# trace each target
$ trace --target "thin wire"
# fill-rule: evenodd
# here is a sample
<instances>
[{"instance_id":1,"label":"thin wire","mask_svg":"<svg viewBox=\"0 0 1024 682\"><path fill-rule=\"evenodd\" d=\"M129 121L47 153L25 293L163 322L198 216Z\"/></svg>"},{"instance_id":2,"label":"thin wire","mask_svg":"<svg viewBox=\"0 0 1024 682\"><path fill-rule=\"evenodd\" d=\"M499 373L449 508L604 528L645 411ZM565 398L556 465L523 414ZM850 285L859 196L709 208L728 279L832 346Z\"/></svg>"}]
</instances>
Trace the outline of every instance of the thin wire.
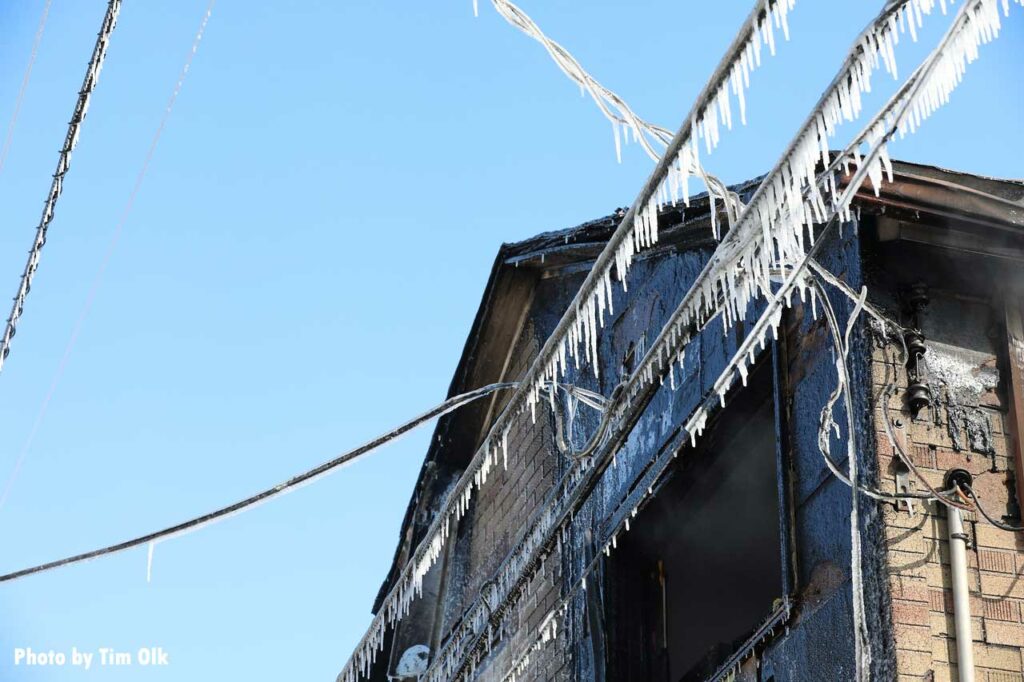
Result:
<instances>
[{"instance_id":1,"label":"thin wire","mask_svg":"<svg viewBox=\"0 0 1024 682\"><path fill-rule=\"evenodd\" d=\"M52 0L46 0L31 49L29 58L16 99L12 115L9 121L3 146L0 152L0 173L2 173L11 145L15 128L30 79L33 67L37 57L38 51L47 21Z\"/></svg>"},{"instance_id":2,"label":"thin wire","mask_svg":"<svg viewBox=\"0 0 1024 682\"><path fill-rule=\"evenodd\" d=\"M947 506L952 508L956 508L962 511L973 511L970 505L959 503L939 494L918 469L899 441L895 437L889 412L889 401L895 391L895 382L888 381L888 366L886 370L887 383L882 392L881 403L881 410L886 434L896 453L901 462L906 466L933 497ZM905 343L901 336L900 341Z\"/></svg>"},{"instance_id":3,"label":"thin wire","mask_svg":"<svg viewBox=\"0 0 1024 682\"><path fill-rule=\"evenodd\" d=\"M973 499L976 508L989 523L999 529L1010 532L1017 532L1024 533L1024 527L1016 526L998 521L983 507L971 486L964 484L963 486L967 491L968 495Z\"/></svg>"},{"instance_id":4,"label":"thin wire","mask_svg":"<svg viewBox=\"0 0 1024 682\"><path fill-rule=\"evenodd\" d=\"M606 433L611 412L608 408L616 400L608 400L601 394L567 384L551 382L546 385L550 395L550 401L555 424L555 440L559 451L577 460L591 455L601 443ZM572 445L573 428L575 417L576 403L584 404L600 413L601 419L598 428L581 450L575 450ZM562 390L567 396L566 415L563 422L561 403L557 398L557 390Z\"/></svg>"},{"instance_id":5,"label":"thin wire","mask_svg":"<svg viewBox=\"0 0 1024 682\"><path fill-rule=\"evenodd\" d=\"M829 299L817 279L812 279L812 285L818 290L831 334L836 354L842 353L842 336L834 309ZM858 489L866 496L879 501L893 502L908 499L930 500L934 498L932 494L924 492L890 493L869 487L862 483L858 483ZM823 446L818 448L831 473L842 482L848 486L852 485L851 481L842 471ZM849 385L840 380L836 390L841 391L844 401L851 401ZM852 438L855 434L854 426L848 417L847 430ZM824 433L828 433L829 424L823 419L820 429ZM833 404L835 400L831 395L829 402Z\"/></svg>"},{"instance_id":6,"label":"thin wire","mask_svg":"<svg viewBox=\"0 0 1024 682\"><path fill-rule=\"evenodd\" d=\"M906 499L915 499L936 500L947 506L967 511L972 511L970 506L960 504L950 499L945 493L953 491L937 491L916 467L893 435L887 402L895 388L895 382L889 379L887 368L886 377L885 396L878 399L884 401L883 412L887 435L898 457L926 488L928 492L894 494L868 488L862 484L858 487L867 496L880 501L896 501ZM831 303L819 281L815 278L812 282L819 292L838 351L840 335L837 318ZM839 280L816 261L812 261L810 265L820 278L835 286L842 293L855 302L860 299L853 290ZM887 318L875 307L864 300L862 308L883 324L891 325L902 334L903 329L898 323ZM831 471L843 482L850 486L850 481L842 473L834 461L822 450ZM850 400L850 393L848 385L844 390L844 400ZM853 424L848 420L848 431L853 432ZM902 335L897 336L902 342Z\"/></svg>"},{"instance_id":7,"label":"thin wire","mask_svg":"<svg viewBox=\"0 0 1024 682\"><path fill-rule=\"evenodd\" d=\"M586 71L574 56L560 44L550 39L522 9L507 0L491 0L495 10L510 24L542 45L562 72L580 87L582 93L588 93L602 114L612 123L616 149L617 160L621 162L621 147L623 143L628 144L630 131L648 156L655 162L660 161L666 149L672 143L673 133L669 130L649 122L637 115L619 95L605 87ZM709 192L723 201L730 225L744 208L739 196L717 177L707 172L695 157L691 157L689 172L701 178L707 187Z\"/></svg>"},{"instance_id":8,"label":"thin wire","mask_svg":"<svg viewBox=\"0 0 1024 682\"><path fill-rule=\"evenodd\" d=\"M45 396L28 435L0 497L0 510L4 506L23 466L58 385L62 378L85 321L91 310L103 277L117 245L154 155L155 151L197 51L216 1L210 0L190 50L148 149L131 191L117 223L113 234L90 286L86 298Z\"/></svg>"},{"instance_id":9,"label":"thin wire","mask_svg":"<svg viewBox=\"0 0 1024 682\"><path fill-rule=\"evenodd\" d=\"M123 542L20 570L0 576L0 583L11 581L31 575L125 551L132 548L196 530L226 517L244 512L259 504L311 482L396 439L433 418L442 416L466 404L501 390L512 389L518 386L518 382L503 382L488 385L478 389L452 397L426 412L392 430L311 469L237 502L179 523Z\"/></svg>"},{"instance_id":10,"label":"thin wire","mask_svg":"<svg viewBox=\"0 0 1024 682\"><path fill-rule=\"evenodd\" d=\"M63 146L59 154L57 166L44 206L43 212L35 231L35 236L2 337L0 341L0 370L9 353L12 340L36 271L46 239L46 234L54 215L57 201L62 191L64 179L69 169L73 150L77 144L81 130L81 125L86 117L92 93L98 80L111 35L115 26L122 0L110 0L93 50L68 128Z\"/></svg>"}]
</instances>

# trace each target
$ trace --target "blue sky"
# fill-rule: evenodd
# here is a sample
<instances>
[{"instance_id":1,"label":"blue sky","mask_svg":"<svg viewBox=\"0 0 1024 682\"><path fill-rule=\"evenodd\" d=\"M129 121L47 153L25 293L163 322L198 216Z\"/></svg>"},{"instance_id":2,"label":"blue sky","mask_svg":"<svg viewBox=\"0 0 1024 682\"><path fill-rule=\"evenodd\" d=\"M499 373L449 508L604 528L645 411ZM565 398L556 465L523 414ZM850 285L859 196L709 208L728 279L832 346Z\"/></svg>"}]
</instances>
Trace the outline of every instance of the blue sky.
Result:
<instances>
[{"instance_id":1,"label":"blue sky","mask_svg":"<svg viewBox=\"0 0 1024 682\"><path fill-rule=\"evenodd\" d=\"M443 399L499 244L599 217L631 202L652 166L634 145L616 165L611 127L549 61L541 48L499 19L485 0L474 20L471 1L254 3L220 0L135 205L0 520L0 573L125 539L248 495L385 430ZM77 680L83 671L12 667L14 646L61 650L161 646L171 655L169 668L102 669L88 674L94 680L333 679L369 620L369 606L388 567L430 428L328 478L244 515L156 546L152 583L146 584L146 548L0 586L0 679ZM12 353L0 377L0 481L5 481L25 445L197 29L207 0L126 1ZM696 3L665 0L521 0L522 8L642 116L675 130L749 8L747 0ZM55 0L0 183L0 296L13 295L105 3ZM792 39L752 77L747 127L728 133L707 165L729 182L754 176L771 167L832 75L849 44L881 2L800 0L791 16ZM965 84L917 135L891 147L894 157L1001 177L1024 177L1019 68L1024 61L1024 10L1015 6L1001 37L968 72ZM0 125L9 120L45 0L0 3ZM904 44L897 55L908 74L924 47ZM933 42L949 20L935 14L923 34ZM881 73L874 104L894 87Z\"/></svg>"}]
</instances>

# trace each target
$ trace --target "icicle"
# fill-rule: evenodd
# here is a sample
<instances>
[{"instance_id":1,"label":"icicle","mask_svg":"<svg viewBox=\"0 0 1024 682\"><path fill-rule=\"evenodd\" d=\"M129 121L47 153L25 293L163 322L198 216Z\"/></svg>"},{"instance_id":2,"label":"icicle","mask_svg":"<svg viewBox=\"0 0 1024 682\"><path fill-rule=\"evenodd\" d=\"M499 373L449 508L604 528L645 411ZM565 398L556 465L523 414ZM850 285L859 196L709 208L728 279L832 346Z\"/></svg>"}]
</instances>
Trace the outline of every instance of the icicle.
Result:
<instances>
[{"instance_id":1,"label":"icicle","mask_svg":"<svg viewBox=\"0 0 1024 682\"><path fill-rule=\"evenodd\" d=\"M149 583L151 582L152 565L155 543L156 542L152 541L148 543L147 561L147 565L146 582Z\"/></svg>"},{"instance_id":2,"label":"icicle","mask_svg":"<svg viewBox=\"0 0 1024 682\"><path fill-rule=\"evenodd\" d=\"M621 153L622 149L619 126L618 122L613 120L612 124L615 146L617 163L622 164L622 158Z\"/></svg>"},{"instance_id":3,"label":"icicle","mask_svg":"<svg viewBox=\"0 0 1024 682\"><path fill-rule=\"evenodd\" d=\"M894 47L899 27L888 25L862 41L863 53L854 60L842 86L825 98L823 108L777 176L769 179L745 213L744 225L734 226L737 231L750 230L756 237L747 245L723 253L719 269L700 285L693 298L669 324L673 334L672 344L652 349L652 357L662 364L686 338L674 336L685 326L704 323L719 311L728 325L745 318L751 301L769 293L769 271L775 262L795 262L809 239L803 227L829 214L852 215L849 201L837 202L834 178L826 176L823 194L808 186L815 181L815 166L828 148L827 139L841 120L859 115L862 95L870 90L870 73L883 65L895 73ZM961 83L966 65L977 59L979 45L991 40L999 33L998 14L999 0L988 0L975 4L981 11L962 14L967 17L900 115L891 112L883 127L903 134L916 130L924 119L949 100L950 94ZM729 126L728 93L722 90L693 125L690 142L679 151L678 166L640 210L631 235L614 252L616 273L625 288L629 268L638 250L654 244L657 238L657 202L675 201L697 161L698 137L713 145L718 135L718 122ZM545 379L551 381L568 370L567 353L578 362L581 356L598 357L597 332L604 324L604 303L611 309L610 270L599 281L603 296L593 292L579 311L581 317L572 328L571 341L559 343L554 357L544 370ZM408 612L411 600L422 587L422 575L439 556L446 533L422 555L416 554L412 579L402 578L381 611L394 620ZM762 22L760 33L745 46L741 57L729 73L744 121L743 92L751 65L758 64L761 42L769 45L771 26ZM777 338L782 309L777 307L746 344L730 370L744 376L756 347L765 345L768 326ZM884 140L874 140L873 146L880 147L871 159L868 179L877 188L883 178L892 178L891 161ZM379 623L367 639L372 647L361 646L346 674L349 680L372 661L371 654L383 641ZM915 2L901 18L913 37L921 11L927 12L934 2ZM693 444L702 431L708 414L701 408L685 427ZM772 9L771 20L779 27L784 21L788 2L778 2ZM465 513L471 498L463 494L448 518ZM531 389L527 401L534 420L538 394ZM643 380L653 382L653 361L643 368ZM489 470L486 464L478 471L481 485ZM507 444L502 441L502 459L507 467ZM483 454L496 464L496 449ZM812 290L811 307L816 316L816 293ZM728 383L718 388L721 401ZM674 369L670 371L670 385L675 385ZM849 158L839 161L849 171ZM630 398L640 389L632 387ZM690 193L682 191L684 202ZM856 165L863 163L857 153Z\"/></svg>"}]
</instances>

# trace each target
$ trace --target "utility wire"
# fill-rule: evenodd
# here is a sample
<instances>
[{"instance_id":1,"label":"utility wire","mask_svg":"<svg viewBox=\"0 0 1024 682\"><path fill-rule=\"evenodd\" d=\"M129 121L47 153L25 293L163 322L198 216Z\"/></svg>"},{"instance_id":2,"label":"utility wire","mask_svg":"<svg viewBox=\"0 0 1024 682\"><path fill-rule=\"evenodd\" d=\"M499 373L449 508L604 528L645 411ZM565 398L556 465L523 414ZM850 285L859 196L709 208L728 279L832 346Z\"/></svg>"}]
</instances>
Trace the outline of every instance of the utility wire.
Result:
<instances>
[{"instance_id":1,"label":"utility wire","mask_svg":"<svg viewBox=\"0 0 1024 682\"><path fill-rule=\"evenodd\" d=\"M841 392L844 402L852 404L852 396L849 383L844 378L850 376L843 345L843 337L834 308L830 300L817 278L811 280L819 295L833 340L834 352L842 357L837 363L841 362L844 367L840 381L828 404L829 414L838 397L837 393ZM858 487L862 494L877 501L894 502L917 499L922 500L936 499L945 502L938 492L919 492L887 493L859 482ZM847 486L851 486L852 482L843 472L823 444L822 437L827 437L834 423L824 412L819 434L819 450L826 464L833 475ZM849 438L855 438L855 426L851 418L851 413L847 409L847 432ZM855 294L851 300L856 301L860 300Z\"/></svg>"},{"instance_id":2,"label":"utility wire","mask_svg":"<svg viewBox=\"0 0 1024 682\"><path fill-rule=\"evenodd\" d=\"M969 495L973 500L976 508L987 521L995 527L1008 532L1024 533L1024 527L1004 523L996 520L982 505L973 489L968 485L964 485Z\"/></svg>"},{"instance_id":3,"label":"utility wire","mask_svg":"<svg viewBox=\"0 0 1024 682\"><path fill-rule=\"evenodd\" d=\"M797 197L804 193L800 185L805 177L813 184L815 180L813 171L816 163L809 140L819 141L827 156L827 141L839 119L853 120L859 112L859 106L850 106L851 94L857 101L861 90L866 88L865 78L881 57L891 71L895 71L891 50L898 17L907 18L908 7L913 7L915 11L929 7L925 0L918 2L887 2L879 16L865 31L852 48L841 70L778 165L769 178L786 184L787 171L797 167L806 172L790 173ZM884 164L884 145L896 130L885 131L879 136L872 135L873 147L865 159L856 158L858 169L842 194L833 186L831 207L822 202L814 208L823 213L832 214L829 219L809 222L827 222L829 226L835 225L840 217L848 214L850 201L869 174L875 176L875 167ZM753 346L770 324L772 309L782 303L786 288L792 288L801 278L802 273L822 243L820 238L810 253L802 254L790 277L773 299L752 330L747 332L747 341L742 346ZM794 222L800 219L805 209L805 202L781 201L768 197L757 210L764 232L775 231L769 228L779 227L777 217L780 212L785 219ZM376 619L367 636L338 678L342 682L355 679L360 665L365 670L371 655L370 646L379 643L383 628ZM870 662L870 651L867 645L862 617L856 630L858 660L857 673L858 679L864 679L868 673ZM706 315L687 316L679 326L666 325L658 339L666 346L685 339L683 328L695 319L710 317ZM663 376L664 371L657 371L656 366L665 369L664 358L675 358L674 352L662 352L657 341L645 357L652 375ZM906 91L907 99L899 103L894 123L897 129L912 105L919 104L917 97L920 86L918 82ZM714 263L723 270L735 264L743 254L739 249L725 249L720 247L714 259L725 262ZM857 491L852 492L852 523L857 524ZM759 194L772 191L774 185L766 180L759 190ZM861 601L859 580L855 580L854 598ZM668 166L666 159L672 156L671 152L659 163L659 170ZM585 296L589 279L578 294L577 300ZM699 416L698 421L687 423L687 430L692 432L692 426L700 427ZM721 314L723 309L721 305L713 305L714 315ZM418 549L410 563L415 563L423 553ZM552 337L556 339L563 326L561 322ZM593 277L600 271L596 264L590 273ZM551 342L550 338L541 354L542 359ZM852 562L859 567L859 557L855 555ZM712 307L711 301L694 301ZM851 535L856 534L857 525L851 527ZM851 480L856 481L855 471L851 470ZM727 295L726 287L722 285L722 295ZM921 110L914 106L912 113L916 114ZM862 606L854 610L863 615ZM640 200L633 207L645 205ZM735 360L729 367L739 367ZM503 602L495 608L505 608ZM944 43L936 50L941 53ZM636 386L641 387L646 382L639 382ZM615 246L611 245L602 256ZM766 244L764 248L770 248L771 244ZM824 116L824 123L818 120Z\"/></svg>"},{"instance_id":4,"label":"utility wire","mask_svg":"<svg viewBox=\"0 0 1024 682\"><path fill-rule=\"evenodd\" d=\"M475 390L452 397L426 412L388 432L313 468L276 485L237 502L168 527L112 545L20 570L0 576L0 583L11 581L31 575L121 552L144 544L151 543L196 530L228 516L240 513L300 486L311 482L396 439L433 418L442 416L464 405L498 391L515 388L518 384L514 381L491 384Z\"/></svg>"},{"instance_id":5,"label":"utility wire","mask_svg":"<svg viewBox=\"0 0 1024 682\"><path fill-rule=\"evenodd\" d=\"M617 156L621 162L621 144L629 140L620 138L621 133L631 131L637 141L652 160L656 162L660 160L662 153L657 147L664 149L673 137L672 131L653 124L637 116L623 99L600 83L587 72L573 55L561 45L547 37L536 22L520 8L507 0L491 0L498 14L510 24L542 45L562 72L580 86L581 91L589 94L600 111L614 126Z\"/></svg>"},{"instance_id":6,"label":"utility wire","mask_svg":"<svg viewBox=\"0 0 1024 682\"><path fill-rule=\"evenodd\" d=\"M833 228L848 213L850 202L878 163L885 150L884 145L896 131L899 123L915 103L915 97L948 40L948 34L926 61L925 75L906 91L895 109L892 126L880 136L873 136L872 148L863 159L857 157L858 168L841 193L836 191L830 206L823 206L828 215L823 232ZM767 331L777 310L788 301L788 292L803 280L803 272L815 258L826 241L820 234L810 250L797 261L780 288L774 292L764 310L746 333L745 339L714 385L728 387L734 380L734 373ZM666 345L685 344L688 337L683 331L690 323L678 322L698 287L695 283L634 372L624 391L627 395L634 395L655 376L662 377L667 369L662 359L677 357L678 349L665 350ZM854 577L855 620L855 636L857 659L857 679L866 679L871 661L870 649L863 617L863 597L859 579ZM837 89L842 87L862 43L858 40L836 78L803 128L815 123L818 111L827 107ZM850 480L858 488L852 492L851 523L856 524L858 515L859 482L857 478L855 454L851 453ZM887 3L881 14L861 35L870 35L878 23L887 21L905 3ZM706 409L694 413L684 428L692 434L700 433ZM799 216L790 205L780 204L768 209L773 214L781 213L782 220L798 220ZM851 538L855 544L851 567L856 571L860 567L857 527L852 525ZM793 142L773 174L779 171L802 141L803 131ZM730 264L727 259L717 263L713 256L702 276L718 267L725 270ZM713 305L714 315L704 315L705 320L723 313L723 305ZM715 255L719 257L724 248L720 246ZM759 193L769 184L766 179ZM820 181L812 175L811 183ZM702 317L696 314L691 320Z\"/></svg>"},{"instance_id":7,"label":"utility wire","mask_svg":"<svg viewBox=\"0 0 1024 682\"><path fill-rule=\"evenodd\" d=\"M59 154L57 166L29 254L3 335L0 339L0 370L9 353L11 343L38 265L42 249L45 244L47 231L54 216L57 200L61 194L65 176L69 169L72 153L78 141L82 124L87 113L92 93L97 83L111 35L114 29L122 0L110 0L91 56L66 135L64 144Z\"/></svg>"},{"instance_id":8,"label":"utility wire","mask_svg":"<svg viewBox=\"0 0 1024 682\"><path fill-rule=\"evenodd\" d=\"M2 149L0 153L0 173L2 173L11 145L15 128L37 55L47 21L52 0L46 0L36 33L32 45L29 58L16 99L15 104L7 129Z\"/></svg>"},{"instance_id":9,"label":"utility wire","mask_svg":"<svg viewBox=\"0 0 1024 682\"><path fill-rule=\"evenodd\" d=\"M0 495L0 509L2 509L26 459L58 385L63 375L84 323L90 312L104 274L119 240L155 153L158 144L202 39L216 0L210 0L189 52L150 144L143 162L98 269L89 288L84 304L77 318L57 368L25 442L19 454L14 467Z\"/></svg>"},{"instance_id":10,"label":"utility wire","mask_svg":"<svg viewBox=\"0 0 1024 682\"><path fill-rule=\"evenodd\" d=\"M772 23L792 5L791 1L756 0L748 16L736 34L646 183L598 257L570 304L526 373L523 385L495 421L453 492L411 555L382 602L382 606L337 677L340 682L352 682L366 675L380 645L386 626L395 621L414 592L424 566L429 567L452 519L457 519L478 478L491 458L491 447L516 417L536 404L541 385L557 373L567 355L574 355L587 327L585 322L610 290L610 279L613 268L624 281L634 254L654 241L645 240L643 230L653 219L656 236L657 207L664 197L680 188L685 196L685 172L689 169L688 156L697 150L696 137L702 134L709 149L717 143L717 123L720 113L727 110L731 90L743 108L743 92L749 84L749 73L760 61L760 46L771 39Z\"/></svg>"},{"instance_id":11,"label":"utility wire","mask_svg":"<svg viewBox=\"0 0 1024 682\"><path fill-rule=\"evenodd\" d=\"M621 164L621 147L628 142L631 134L652 161L659 162L673 139L672 131L649 122L635 114L628 104L618 95L604 86L588 73L573 55L560 44L549 38L531 17L520 8L508 0L491 0L495 10L511 25L541 44L561 71L580 87L581 94L588 93L600 111L612 123L617 159ZM730 223L737 218L743 207L741 200L723 181L706 171L695 156L690 156L688 172L701 178L711 195L716 196L723 201ZM741 117L745 124L745 112L741 109Z\"/></svg>"}]
</instances>

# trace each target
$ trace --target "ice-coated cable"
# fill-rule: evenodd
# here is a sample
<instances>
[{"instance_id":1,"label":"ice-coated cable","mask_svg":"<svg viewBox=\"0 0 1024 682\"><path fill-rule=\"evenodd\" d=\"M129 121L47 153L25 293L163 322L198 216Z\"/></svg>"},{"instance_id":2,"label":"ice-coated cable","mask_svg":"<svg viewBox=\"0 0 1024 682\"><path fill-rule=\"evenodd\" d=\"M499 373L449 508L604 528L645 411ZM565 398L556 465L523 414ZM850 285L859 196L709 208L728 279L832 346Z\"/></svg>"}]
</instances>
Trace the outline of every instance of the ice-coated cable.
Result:
<instances>
[{"instance_id":1,"label":"ice-coated cable","mask_svg":"<svg viewBox=\"0 0 1024 682\"><path fill-rule=\"evenodd\" d=\"M503 382L488 385L450 398L435 407L390 431L309 470L290 478L285 481L237 502L171 526L109 546L5 574L0 576L0 583L11 581L31 575L125 551L138 546L155 542L196 530L228 516L243 512L259 504L311 482L396 439L428 421L453 411L466 404L499 391L513 389L517 386L517 382Z\"/></svg>"},{"instance_id":2,"label":"ice-coated cable","mask_svg":"<svg viewBox=\"0 0 1024 682\"><path fill-rule=\"evenodd\" d=\"M0 492L0 510L4 506L28 456L35 438L47 412L51 401L62 378L87 317L90 312L104 274L135 202L173 108L198 49L216 1L209 0L193 42L152 139L103 257L87 291L86 297L57 366L28 434L15 460L15 464Z\"/></svg>"},{"instance_id":3,"label":"ice-coated cable","mask_svg":"<svg viewBox=\"0 0 1024 682\"><path fill-rule=\"evenodd\" d=\"M0 370L10 352L11 344L38 266L47 231L53 219L57 201L62 191L64 180L70 167L71 157L79 138L82 124L87 114L92 94L98 81L111 36L116 24L122 0L109 0L105 14L86 71L67 130L64 143L59 153L57 165L29 253L0 343Z\"/></svg>"},{"instance_id":4,"label":"ice-coated cable","mask_svg":"<svg viewBox=\"0 0 1024 682\"><path fill-rule=\"evenodd\" d=\"M846 213L849 209L849 203L867 177L868 173L874 171L874 164L880 164L879 157L884 151L880 144L876 144L866 158L863 166L859 167L852 181L847 185L846 190L838 199L832 202L832 217L829 222L835 221L838 216ZM870 667L869 653L865 646L861 645L857 654L858 676L862 678L867 675ZM897 12L904 7L899 3L889 3L878 21L889 21L895 31L894 20ZM901 103L901 113L907 112L907 107L914 103L914 94L919 89L915 87L907 101ZM839 103L840 107L849 107L848 92L840 90ZM885 59L894 71L896 65L892 61L891 46L890 44ZM858 640L862 638L863 628L857 627ZM891 43L892 35L885 35L885 43ZM756 342L757 334L752 333L748 338ZM887 140L887 136L875 142L881 143ZM766 311L761 320L765 320L768 316ZM806 261L799 267L805 267ZM795 278L790 283L795 284ZM722 312L719 308L716 313ZM874 56L878 57L878 51ZM699 422L693 425L699 426Z\"/></svg>"},{"instance_id":5,"label":"ice-coated cable","mask_svg":"<svg viewBox=\"0 0 1024 682\"><path fill-rule=\"evenodd\" d=\"M654 162L658 162L672 139L672 132L649 122L638 116L621 97L593 78L563 46L547 37L534 20L520 8L507 0L491 0L495 10L510 24L541 44L562 72L580 87L581 94L589 94L598 108L612 126L617 160L621 163L622 144L628 144L631 136ZM696 155L689 155L687 173L698 177L705 183L711 196L716 197L723 202L730 224L737 217L743 206L739 196L728 188L726 184L703 168ZM787 0L779 14L779 23L788 37L788 25L786 15L793 3ZM726 107L721 114L722 121L731 127L732 122L730 110ZM742 113L745 121L745 107Z\"/></svg>"},{"instance_id":6,"label":"ice-coated cable","mask_svg":"<svg viewBox=\"0 0 1024 682\"><path fill-rule=\"evenodd\" d=\"M504 443L512 419L537 405L544 382L559 378L567 360L576 357L584 339L592 339L596 333L601 311L610 306L612 271L624 283L636 252L657 242L657 208L679 197L689 198L686 186L689 164L686 160L696 149L696 137L703 131L717 131L717 114L733 94L738 98L743 112L743 92L749 84L749 73L760 61L761 46L782 11L774 0L758 0L735 36L661 159L594 264L573 300L527 371L525 380L498 417L444 506L383 600L383 605L338 676L340 682L354 682L368 671L382 643L385 629L406 613L409 596L417 591L418 580L440 554L452 520L459 518L483 473L492 465L494 446ZM713 142L706 136L705 143L710 146ZM789 9L791 0L782 0Z\"/></svg>"},{"instance_id":7,"label":"ice-coated cable","mask_svg":"<svg viewBox=\"0 0 1024 682\"><path fill-rule=\"evenodd\" d=\"M381 646L386 628L407 613L409 599L418 592L420 580L439 555L453 520L458 520L492 460L495 444L503 442L511 421L525 409L532 412L541 399L540 393L546 382L558 379L582 349L589 355L596 347L597 330L610 303L612 270L624 284L635 253L657 242L657 209L680 193L686 198L687 156L697 152L696 138L702 135L709 146L717 142L717 136L705 133L717 130L717 119L709 114L720 112L718 103L729 96L728 84L741 85L737 97L741 97L751 69L759 62L761 41L770 38L768 29L779 13L775 3L758 2L734 40L664 155L590 271L574 299L526 373L523 384L494 423L451 496L382 601L383 605L337 678L341 682L352 682L368 672ZM863 60L855 59L866 47L857 43L841 74L848 79L851 65L876 67L882 47L878 41L898 29L895 19L912 7L916 13L935 4L930 0L909 0L905 2L887 2L882 13L863 35L869 49ZM846 112L850 110L836 86L829 104L841 101ZM894 67L887 54L886 63Z\"/></svg>"}]
</instances>

